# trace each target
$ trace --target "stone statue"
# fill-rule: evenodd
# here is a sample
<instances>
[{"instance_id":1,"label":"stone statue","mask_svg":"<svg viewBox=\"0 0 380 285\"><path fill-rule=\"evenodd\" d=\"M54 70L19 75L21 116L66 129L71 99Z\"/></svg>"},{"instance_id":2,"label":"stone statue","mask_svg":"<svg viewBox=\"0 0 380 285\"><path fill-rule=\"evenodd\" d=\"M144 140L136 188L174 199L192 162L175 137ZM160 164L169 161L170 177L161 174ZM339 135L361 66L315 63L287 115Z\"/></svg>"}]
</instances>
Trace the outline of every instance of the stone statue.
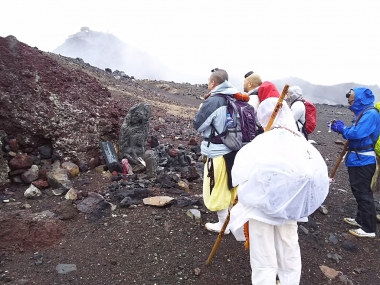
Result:
<instances>
[{"instance_id":1,"label":"stone statue","mask_svg":"<svg viewBox=\"0 0 380 285\"><path fill-rule=\"evenodd\" d=\"M157 158L154 150L147 150L144 155L144 160L146 164L146 171L147 177L145 178L155 178L157 174Z\"/></svg>"},{"instance_id":2,"label":"stone statue","mask_svg":"<svg viewBox=\"0 0 380 285\"><path fill-rule=\"evenodd\" d=\"M157 157L158 161L158 165L161 166L167 166L170 157L169 156L167 153L165 146L162 144L160 144L155 150Z\"/></svg>"},{"instance_id":3,"label":"stone statue","mask_svg":"<svg viewBox=\"0 0 380 285\"><path fill-rule=\"evenodd\" d=\"M119 143L119 159L126 158L132 164L137 165L139 164L138 157L143 158L145 151L148 136L149 128L149 124L151 117L151 108L149 104L140 103L135 105L130 109L125 118L121 128Z\"/></svg>"}]
</instances>

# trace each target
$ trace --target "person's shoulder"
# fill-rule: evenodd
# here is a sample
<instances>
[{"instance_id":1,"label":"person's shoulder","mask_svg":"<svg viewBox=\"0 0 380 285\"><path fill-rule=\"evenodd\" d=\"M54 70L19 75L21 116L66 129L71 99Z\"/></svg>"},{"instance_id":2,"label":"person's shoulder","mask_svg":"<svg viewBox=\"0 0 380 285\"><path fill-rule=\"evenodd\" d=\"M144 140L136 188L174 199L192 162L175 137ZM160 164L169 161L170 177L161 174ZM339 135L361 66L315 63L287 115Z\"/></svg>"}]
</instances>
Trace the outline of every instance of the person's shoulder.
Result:
<instances>
[{"instance_id":1,"label":"person's shoulder","mask_svg":"<svg viewBox=\"0 0 380 285\"><path fill-rule=\"evenodd\" d=\"M214 94L210 96L203 102L202 108L215 108L215 109L221 106L222 105L226 105L226 99L223 94Z\"/></svg>"},{"instance_id":2,"label":"person's shoulder","mask_svg":"<svg viewBox=\"0 0 380 285\"><path fill-rule=\"evenodd\" d=\"M291 107L295 107L293 106L300 108L302 107L305 108L305 103L302 99L298 99L296 100L291 103Z\"/></svg>"},{"instance_id":3,"label":"person's shoulder","mask_svg":"<svg viewBox=\"0 0 380 285\"><path fill-rule=\"evenodd\" d=\"M373 107L372 109L371 107L367 113L370 114L368 115L374 118L378 121L380 121L380 114L378 110L376 109L378 108Z\"/></svg>"},{"instance_id":4,"label":"person's shoulder","mask_svg":"<svg viewBox=\"0 0 380 285\"><path fill-rule=\"evenodd\" d=\"M209 100L210 98L213 103L220 102L225 103L227 101L227 97L230 95L218 93L216 94L214 94L208 98Z\"/></svg>"},{"instance_id":5,"label":"person's shoulder","mask_svg":"<svg viewBox=\"0 0 380 285\"><path fill-rule=\"evenodd\" d=\"M369 106L371 107L367 107L363 112L364 112L363 115L367 114L369 116L379 116L379 111L373 106Z\"/></svg>"}]
</instances>

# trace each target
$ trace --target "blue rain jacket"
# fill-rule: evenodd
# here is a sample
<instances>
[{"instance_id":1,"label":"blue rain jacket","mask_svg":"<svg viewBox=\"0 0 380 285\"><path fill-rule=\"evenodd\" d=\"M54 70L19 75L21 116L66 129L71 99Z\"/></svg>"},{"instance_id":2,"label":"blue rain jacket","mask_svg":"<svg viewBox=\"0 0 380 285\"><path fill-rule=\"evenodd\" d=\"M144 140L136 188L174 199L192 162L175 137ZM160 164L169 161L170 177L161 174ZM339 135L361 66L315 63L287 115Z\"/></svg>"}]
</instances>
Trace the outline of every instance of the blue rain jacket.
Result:
<instances>
[{"instance_id":1,"label":"blue rain jacket","mask_svg":"<svg viewBox=\"0 0 380 285\"><path fill-rule=\"evenodd\" d=\"M373 107L375 98L371 90L367 88L354 88L355 97L353 105L348 108L355 113L355 118L350 127L345 126L342 135L345 139L350 140L347 157L346 158L346 167L352 167L363 166L376 163L376 157L374 151L374 142L376 142L380 133L380 113L375 109L369 107ZM358 118L363 112L362 116L356 125Z\"/></svg>"}]
</instances>

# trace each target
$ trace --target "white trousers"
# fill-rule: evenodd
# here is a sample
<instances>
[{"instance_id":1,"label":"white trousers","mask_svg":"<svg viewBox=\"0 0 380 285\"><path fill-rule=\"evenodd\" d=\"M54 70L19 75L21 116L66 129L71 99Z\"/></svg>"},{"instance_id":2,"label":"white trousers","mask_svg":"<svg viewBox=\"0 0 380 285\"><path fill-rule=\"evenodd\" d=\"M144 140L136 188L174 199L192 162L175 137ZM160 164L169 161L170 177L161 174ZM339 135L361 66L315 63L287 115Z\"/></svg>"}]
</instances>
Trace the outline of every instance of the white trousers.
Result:
<instances>
[{"instance_id":1,"label":"white trousers","mask_svg":"<svg viewBox=\"0 0 380 285\"><path fill-rule=\"evenodd\" d=\"M276 226L251 219L249 221L250 260L252 272L252 285L276 285L276 273L282 285L299 285L301 273L301 259L299 243L298 244L297 221L292 221L280 226Z\"/></svg>"}]
</instances>

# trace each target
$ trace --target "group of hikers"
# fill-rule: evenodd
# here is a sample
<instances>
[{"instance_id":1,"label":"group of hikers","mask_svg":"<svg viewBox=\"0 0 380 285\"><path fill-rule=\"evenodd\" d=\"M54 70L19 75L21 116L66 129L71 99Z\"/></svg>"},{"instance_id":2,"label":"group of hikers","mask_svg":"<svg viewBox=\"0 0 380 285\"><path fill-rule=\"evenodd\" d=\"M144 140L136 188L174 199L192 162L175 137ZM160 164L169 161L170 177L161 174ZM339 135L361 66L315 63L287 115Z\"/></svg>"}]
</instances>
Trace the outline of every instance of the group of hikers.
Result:
<instances>
[{"instance_id":1,"label":"group of hikers","mask_svg":"<svg viewBox=\"0 0 380 285\"><path fill-rule=\"evenodd\" d=\"M226 70L216 68L212 70L208 82L208 92L193 121L194 128L202 134L201 152L205 163L204 169L203 196L205 206L211 211L217 211L218 222L205 224L206 230L227 234L232 232L238 241L245 241L250 253L251 275L252 284L272 284L293 285L300 283L301 273L301 255L298 241L297 222L308 222L308 216L321 206L328 194L330 181L327 165L319 151L308 141L305 129L306 111L301 88L297 86L289 87L284 98L286 103L280 104L280 94L273 83L261 80L259 75L251 71L245 75L243 95L230 84ZM376 154L373 147L380 134L380 116L377 110L373 108L375 97L369 88L353 88L346 95L350 109L356 116L351 126L345 126L341 120L333 120L330 125L333 131L341 134L347 141L347 154L345 159L352 191L358 204L356 217L344 218L344 222L356 227L348 232L358 237L376 237L376 209L371 184L376 168ZM229 100L226 96L245 101L254 108L257 126L256 137L238 150L232 150L221 140L213 140L213 136L226 134L226 121L229 110Z\"/></svg>"}]
</instances>

